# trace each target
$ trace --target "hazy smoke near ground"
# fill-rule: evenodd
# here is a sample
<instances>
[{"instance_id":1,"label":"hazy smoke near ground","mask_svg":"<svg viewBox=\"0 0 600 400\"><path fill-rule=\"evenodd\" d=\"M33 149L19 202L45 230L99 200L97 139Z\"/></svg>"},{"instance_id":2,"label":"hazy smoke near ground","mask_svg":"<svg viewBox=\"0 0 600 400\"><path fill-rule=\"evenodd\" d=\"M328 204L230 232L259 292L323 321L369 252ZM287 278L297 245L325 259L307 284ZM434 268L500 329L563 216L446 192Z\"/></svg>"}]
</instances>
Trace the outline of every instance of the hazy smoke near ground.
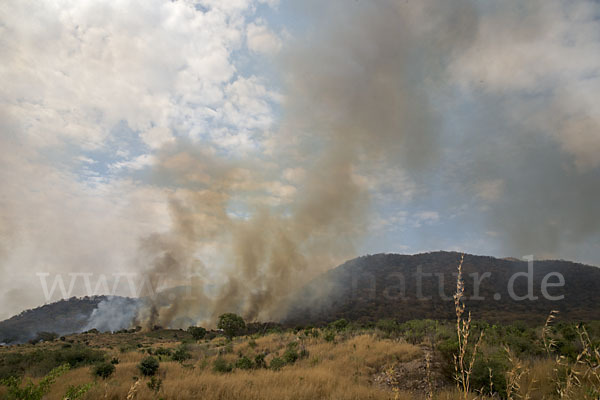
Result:
<instances>
[{"instance_id":1,"label":"hazy smoke near ground","mask_svg":"<svg viewBox=\"0 0 600 400\"><path fill-rule=\"evenodd\" d=\"M96 308L89 317L87 325L81 331L87 331L92 329L96 329L101 332L114 331L130 328L132 322L138 313L140 305L138 301L134 299L115 297L110 297L100 302Z\"/></svg>"}]
</instances>

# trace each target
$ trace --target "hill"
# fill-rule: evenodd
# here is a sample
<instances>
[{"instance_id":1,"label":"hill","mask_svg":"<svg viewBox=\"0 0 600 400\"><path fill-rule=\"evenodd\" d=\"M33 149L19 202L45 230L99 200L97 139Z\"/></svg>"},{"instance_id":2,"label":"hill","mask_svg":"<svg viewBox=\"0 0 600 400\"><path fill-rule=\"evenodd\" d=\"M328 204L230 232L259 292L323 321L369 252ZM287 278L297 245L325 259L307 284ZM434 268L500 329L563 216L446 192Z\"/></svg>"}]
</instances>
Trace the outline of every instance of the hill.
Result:
<instances>
[{"instance_id":1,"label":"hill","mask_svg":"<svg viewBox=\"0 0 600 400\"><path fill-rule=\"evenodd\" d=\"M385 254L369 255L353 259L322 275L291 297L282 323L289 326L312 324L319 325L343 318L364 323L375 322L380 319L395 319L401 322L413 319L449 319L454 315L452 297L456 287L456 271L461 254L452 252L436 252L413 255ZM600 268L559 260L534 262L531 282L536 300L513 300L507 290L512 276L521 273L514 281L514 294L520 296L527 293L529 285L528 278L522 275L528 272L528 262L511 259L499 259L485 256L465 255L463 267L468 305L475 318L496 322L523 320L533 324L541 322L551 310L560 310L564 320L600 320ZM112 296L96 296L63 300L24 312L0 323L0 343L21 342L34 338L38 332L54 332L60 335L94 329L101 331L114 331L130 327L143 300ZM560 274L564 279L564 286L547 288L547 294L562 300L552 300L545 297L541 290L542 281L550 273ZM472 273L482 278L478 298L474 298L474 281ZM166 302L169 296L184 289L174 288L162 294L159 300ZM555 275L548 278L548 284L559 283ZM188 321L191 326L195 321Z\"/></svg>"},{"instance_id":2,"label":"hill","mask_svg":"<svg viewBox=\"0 0 600 400\"><path fill-rule=\"evenodd\" d=\"M367 323L390 318L400 321L425 318L438 319L449 319L454 315L454 305L452 297L456 289L456 274L461 254L453 252L433 252L414 255L382 254L363 256L347 262L316 279L294 296L285 319L286 324L321 324L341 318ZM521 320L533 323L542 322L551 310L559 310L563 319L576 321L600 319L600 268L561 260L534 261L530 280L528 262L512 259L499 259L485 256L465 255L463 270L468 306L475 318L495 322ZM531 284L533 299L518 299L528 293ZM474 293L476 277L481 280L478 293ZM542 290L542 283L546 278L546 294ZM564 279L564 285L558 286L561 282L561 275Z\"/></svg>"},{"instance_id":3,"label":"hill","mask_svg":"<svg viewBox=\"0 0 600 400\"><path fill-rule=\"evenodd\" d=\"M52 332L60 335L80 332L91 329L108 330L116 330L125 328L129 326L137 308L137 300L118 296L93 296L80 298L73 297L33 309L24 311L17 315L0 323L0 343L20 343L35 338L39 332ZM119 315L114 315L116 310Z\"/></svg>"}]
</instances>

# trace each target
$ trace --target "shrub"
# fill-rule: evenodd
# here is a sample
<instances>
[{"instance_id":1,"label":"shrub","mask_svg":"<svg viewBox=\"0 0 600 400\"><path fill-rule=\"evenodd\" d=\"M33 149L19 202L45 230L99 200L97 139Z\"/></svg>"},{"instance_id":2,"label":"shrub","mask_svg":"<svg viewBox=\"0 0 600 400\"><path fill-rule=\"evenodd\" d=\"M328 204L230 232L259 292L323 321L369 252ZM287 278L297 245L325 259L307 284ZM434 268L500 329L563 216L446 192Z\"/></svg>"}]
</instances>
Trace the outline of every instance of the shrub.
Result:
<instances>
[{"instance_id":1,"label":"shrub","mask_svg":"<svg viewBox=\"0 0 600 400\"><path fill-rule=\"evenodd\" d=\"M283 356L283 360L288 364L293 364L299 357L298 353L295 348L289 348L284 352Z\"/></svg>"},{"instance_id":2,"label":"shrub","mask_svg":"<svg viewBox=\"0 0 600 400\"><path fill-rule=\"evenodd\" d=\"M304 348L300 351L299 356L299 358L304 359L304 358L308 358L309 354L309 351Z\"/></svg>"},{"instance_id":3,"label":"shrub","mask_svg":"<svg viewBox=\"0 0 600 400\"><path fill-rule=\"evenodd\" d=\"M119 363L119 359L117 357L113 357L110 362L110 363L114 365L118 365Z\"/></svg>"},{"instance_id":4,"label":"shrub","mask_svg":"<svg viewBox=\"0 0 600 400\"><path fill-rule=\"evenodd\" d=\"M65 348L62 347L54 350L46 349L38 349L26 352L10 352L3 354L0 358L0 379L15 376L22 375L26 373L33 376L43 376L49 373L51 370L64 364L68 364L73 368L86 365L92 365L104 361L105 353L99 350L95 350L76 345L76 346Z\"/></svg>"},{"instance_id":5,"label":"shrub","mask_svg":"<svg viewBox=\"0 0 600 400\"><path fill-rule=\"evenodd\" d=\"M191 356L188 351L186 346L182 344L173 352L172 357L173 360L178 362L182 362L190 358L191 358Z\"/></svg>"},{"instance_id":6,"label":"shrub","mask_svg":"<svg viewBox=\"0 0 600 400\"><path fill-rule=\"evenodd\" d=\"M49 392L51 385L55 382L57 378L67 372L70 368L68 364L65 364L50 371L48 375L41 379L36 385L30 380L22 387L22 378L18 377L11 377L7 379L0 380L0 385L6 386L9 398L22 400L40 400Z\"/></svg>"},{"instance_id":7,"label":"shrub","mask_svg":"<svg viewBox=\"0 0 600 400\"><path fill-rule=\"evenodd\" d=\"M75 367L93 364L104 360L104 352L80 346L60 350L55 353L57 365L68 363L71 367Z\"/></svg>"},{"instance_id":8,"label":"shrub","mask_svg":"<svg viewBox=\"0 0 600 400\"><path fill-rule=\"evenodd\" d=\"M104 363L97 364L93 369L93 374L98 377L105 379L109 378L115 371L115 367L112 363L106 362L102 362Z\"/></svg>"},{"instance_id":9,"label":"shrub","mask_svg":"<svg viewBox=\"0 0 600 400\"><path fill-rule=\"evenodd\" d=\"M502 359L500 355L496 355L483 359L476 359L471 376L471 384L474 390L481 391L482 394L493 395L490 392L490 368L491 371L493 387L493 391L499 395L502 399L506 397L506 372L508 368L506 361Z\"/></svg>"},{"instance_id":10,"label":"shrub","mask_svg":"<svg viewBox=\"0 0 600 400\"><path fill-rule=\"evenodd\" d=\"M146 376L151 376L155 375L159 368L159 362L156 358L152 356L148 356L142 360L138 366L138 368L143 375Z\"/></svg>"},{"instance_id":11,"label":"shrub","mask_svg":"<svg viewBox=\"0 0 600 400\"><path fill-rule=\"evenodd\" d=\"M400 325L399 327L407 341L412 344L417 344L422 343L426 336L433 336L436 334L438 327L438 322L436 321L426 319L424 320L414 320L408 321Z\"/></svg>"},{"instance_id":12,"label":"shrub","mask_svg":"<svg viewBox=\"0 0 600 400\"><path fill-rule=\"evenodd\" d=\"M232 343L228 343L224 346L223 351L224 354L229 354L233 353L233 347Z\"/></svg>"},{"instance_id":13,"label":"shrub","mask_svg":"<svg viewBox=\"0 0 600 400\"><path fill-rule=\"evenodd\" d=\"M213 371L220 373L224 373L231 372L233 368L231 364L227 363L225 359L221 357L217 357L213 363Z\"/></svg>"},{"instance_id":14,"label":"shrub","mask_svg":"<svg viewBox=\"0 0 600 400\"><path fill-rule=\"evenodd\" d=\"M347 328L348 324L349 324L347 320L342 318L330 324L330 327L336 331L339 332Z\"/></svg>"},{"instance_id":15,"label":"shrub","mask_svg":"<svg viewBox=\"0 0 600 400\"><path fill-rule=\"evenodd\" d=\"M266 368L267 366L265 360L265 354L257 354L255 357L254 362L255 368Z\"/></svg>"},{"instance_id":16,"label":"shrub","mask_svg":"<svg viewBox=\"0 0 600 400\"><path fill-rule=\"evenodd\" d=\"M206 335L207 332L205 328L193 326L188 327L188 331L192 336L195 340L199 340L203 339Z\"/></svg>"},{"instance_id":17,"label":"shrub","mask_svg":"<svg viewBox=\"0 0 600 400\"><path fill-rule=\"evenodd\" d=\"M272 359L269 366L271 370L277 371L284 367L286 363L285 362L284 360L278 357L276 357Z\"/></svg>"},{"instance_id":18,"label":"shrub","mask_svg":"<svg viewBox=\"0 0 600 400\"><path fill-rule=\"evenodd\" d=\"M335 332L331 331L327 331L324 335L323 337L325 341L329 342L333 342L335 339Z\"/></svg>"},{"instance_id":19,"label":"shrub","mask_svg":"<svg viewBox=\"0 0 600 400\"><path fill-rule=\"evenodd\" d=\"M398 332L400 328L400 327L396 321L391 319L380 319L376 324L376 328L381 331L388 336Z\"/></svg>"},{"instance_id":20,"label":"shrub","mask_svg":"<svg viewBox=\"0 0 600 400\"><path fill-rule=\"evenodd\" d=\"M172 352L171 349L170 349L159 347L154 352L155 355L162 356L171 356Z\"/></svg>"},{"instance_id":21,"label":"shrub","mask_svg":"<svg viewBox=\"0 0 600 400\"><path fill-rule=\"evenodd\" d=\"M218 329L222 329L226 337L230 339L235 336L239 334L245 327L245 323L242 317L232 313L227 313L219 316L217 327Z\"/></svg>"},{"instance_id":22,"label":"shrub","mask_svg":"<svg viewBox=\"0 0 600 400\"><path fill-rule=\"evenodd\" d=\"M149 382L147 382L147 384L148 388L155 392L158 392L160 389L162 385L162 379L155 377L157 376L152 376Z\"/></svg>"},{"instance_id":23,"label":"shrub","mask_svg":"<svg viewBox=\"0 0 600 400\"><path fill-rule=\"evenodd\" d=\"M70 385L68 388L64 397L65 399L74 400L82 398L94 385L94 383L86 383L88 384L76 385L77 386Z\"/></svg>"},{"instance_id":24,"label":"shrub","mask_svg":"<svg viewBox=\"0 0 600 400\"><path fill-rule=\"evenodd\" d=\"M235 367L239 369L246 370L252 369L253 367L253 363L248 357L244 356L241 356L236 362Z\"/></svg>"}]
</instances>

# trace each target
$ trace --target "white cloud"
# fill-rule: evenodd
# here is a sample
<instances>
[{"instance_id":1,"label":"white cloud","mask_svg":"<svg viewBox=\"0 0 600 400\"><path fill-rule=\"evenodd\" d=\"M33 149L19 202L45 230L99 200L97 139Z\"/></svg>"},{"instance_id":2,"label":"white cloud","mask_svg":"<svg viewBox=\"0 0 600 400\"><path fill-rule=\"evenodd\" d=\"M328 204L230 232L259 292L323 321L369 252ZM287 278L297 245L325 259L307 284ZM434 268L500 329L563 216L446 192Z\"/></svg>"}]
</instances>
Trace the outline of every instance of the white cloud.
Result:
<instances>
[{"instance_id":1,"label":"white cloud","mask_svg":"<svg viewBox=\"0 0 600 400\"><path fill-rule=\"evenodd\" d=\"M63 139L90 148L102 147L115 125L125 120L130 128L139 132L150 147L160 146L168 128L197 137L210 134L212 120L215 116L236 127L248 129L263 128L271 122L269 107L258 98L264 96L271 101L272 95L254 78L238 77L230 56L233 51L242 48L246 29L244 13L252 9L252 2L244 0L222 2L204 1L205 13L186 3L155 0L140 3L131 1L72 2L64 0L55 5L24 0L7 2L3 7L0 16L4 24L0 42L0 54L3 60L0 77L4 83L0 89L0 102L28 128L25 132L33 146L59 145Z\"/></svg>"},{"instance_id":2,"label":"white cloud","mask_svg":"<svg viewBox=\"0 0 600 400\"><path fill-rule=\"evenodd\" d=\"M150 148L155 149L159 148L166 144L173 143L175 139L172 133L169 128L163 127L153 127L141 133L141 138Z\"/></svg>"},{"instance_id":3,"label":"white cloud","mask_svg":"<svg viewBox=\"0 0 600 400\"><path fill-rule=\"evenodd\" d=\"M416 227L420 227L424 224L428 225L432 224L436 222L440 219L439 213L435 211L420 211L422 212L417 212L414 216L414 226Z\"/></svg>"},{"instance_id":4,"label":"white cloud","mask_svg":"<svg viewBox=\"0 0 600 400\"><path fill-rule=\"evenodd\" d=\"M263 21L260 20L255 23L249 23L247 29L247 45L250 50L258 53L271 54L278 52L282 47L281 39L267 27Z\"/></svg>"}]
</instances>

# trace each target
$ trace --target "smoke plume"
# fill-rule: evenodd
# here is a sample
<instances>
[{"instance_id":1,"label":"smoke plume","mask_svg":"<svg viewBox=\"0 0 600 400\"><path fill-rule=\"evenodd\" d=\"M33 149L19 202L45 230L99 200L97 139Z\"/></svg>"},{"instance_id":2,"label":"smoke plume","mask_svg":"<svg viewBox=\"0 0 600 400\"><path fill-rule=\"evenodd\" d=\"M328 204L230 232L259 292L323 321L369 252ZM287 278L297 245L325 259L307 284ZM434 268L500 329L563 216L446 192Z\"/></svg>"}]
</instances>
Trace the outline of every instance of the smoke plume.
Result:
<instances>
[{"instance_id":1,"label":"smoke plume","mask_svg":"<svg viewBox=\"0 0 600 400\"><path fill-rule=\"evenodd\" d=\"M169 232L149 236L142 241L141 255L154 284L160 275L183 280L185 276L205 276L208 270L218 270L221 280L215 293L207 295L204 280L191 285L191 296L177 296L162 306L154 304L148 316L150 324L171 325L175 319L184 316L193 320L213 322L222 312L238 312L249 320L277 318L283 310L283 299L318 274L355 255L355 246L365 232L369 201L367 189L357 181L358 171L366 161L376 160L388 165L402 159L409 168L419 168L437 158L438 117L433 107L432 88L445 83L442 65L468 44L476 25L474 9L468 1L454 2L451 6L441 2L425 2L417 5L387 1L370 4L337 2L317 25L311 37L294 41L283 53L281 61L285 83L284 119L273 141L272 158L259 160L225 158L190 143L172 145L162 150L153 178L163 184L170 182L174 187L170 203L173 226ZM305 170L305 178L290 187L287 199L273 202L269 196L277 178L272 170ZM196 258L211 245L218 254L207 267ZM424 15L436 15L435 20L423 26ZM235 215L236 207L244 215Z\"/></svg>"}]
</instances>

